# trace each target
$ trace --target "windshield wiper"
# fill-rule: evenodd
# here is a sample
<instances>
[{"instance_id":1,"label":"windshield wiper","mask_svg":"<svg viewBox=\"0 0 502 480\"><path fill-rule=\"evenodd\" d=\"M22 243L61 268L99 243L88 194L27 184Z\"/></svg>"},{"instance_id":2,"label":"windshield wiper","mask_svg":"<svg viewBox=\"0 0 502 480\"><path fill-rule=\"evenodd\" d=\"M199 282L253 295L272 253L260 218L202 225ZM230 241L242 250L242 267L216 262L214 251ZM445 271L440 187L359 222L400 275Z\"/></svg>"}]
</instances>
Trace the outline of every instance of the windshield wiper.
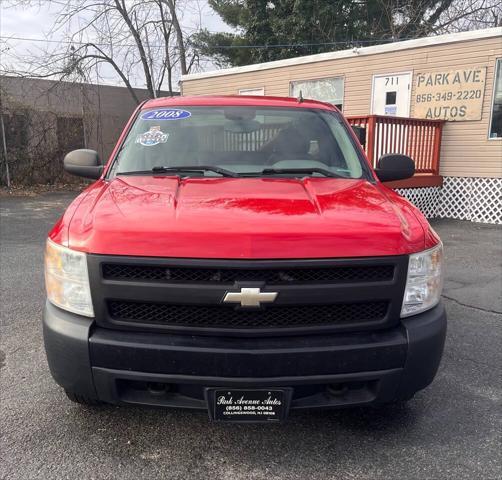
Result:
<instances>
[{"instance_id":1,"label":"windshield wiper","mask_svg":"<svg viewBox=\"0 0 502 480\"><path fill-rule=\"evenodd\" d=\"M347 177L335 173L327 169L312 167L314 168L267 168L258 173L263 175L286 174L302 174L307 175L311 174L316 173L320 174L326 177L347 178Z\"/></svg>"},{"instance_id":2,"label":"windshield wiper","mask_svg":"<svg viewBox=\"0 0 502 480\"><path fill-rule=\"evenodd\" d=\"M157 166L154 167L150 170L117 172L117 175L142 175L164 173L199 173L203 174L205 171L209 171L217 173L225 177L240 177L237 173L215 166L181 166L177 167Z\"/></svg>"}]
</instances>

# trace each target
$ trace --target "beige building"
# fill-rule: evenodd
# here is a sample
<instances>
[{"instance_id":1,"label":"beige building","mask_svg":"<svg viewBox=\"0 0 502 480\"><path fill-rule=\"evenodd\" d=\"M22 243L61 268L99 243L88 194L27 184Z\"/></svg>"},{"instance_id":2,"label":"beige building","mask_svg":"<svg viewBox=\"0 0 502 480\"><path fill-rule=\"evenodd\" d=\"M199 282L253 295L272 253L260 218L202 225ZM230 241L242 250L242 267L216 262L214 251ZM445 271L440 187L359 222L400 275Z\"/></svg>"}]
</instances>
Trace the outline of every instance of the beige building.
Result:
<instances>
[{"instance_id":1,"label":"beige building","mask_svg":"<svg viewBox=\"0 0 502 480\"><path fill-rule=\"evenodd\" d=\"M390 149L382 150L385 135L390 132L394 138L400 133L402 138L389 142L393 145L414 141L415 145L404 150L416 157L419 173L413 183L393 185L430 215L502 224L502 28L493 28L321 54L182 76L182 95L233 94L288 96L300 96L324 101L337 105L352 122L371 127L371 122L377 125L374 142L373 160ZM402 118L417 118L416 129L412 131L399 125L409 125ZM443 131L437 138L427 131L434 127Z\"/></svg>"}]
</instances>

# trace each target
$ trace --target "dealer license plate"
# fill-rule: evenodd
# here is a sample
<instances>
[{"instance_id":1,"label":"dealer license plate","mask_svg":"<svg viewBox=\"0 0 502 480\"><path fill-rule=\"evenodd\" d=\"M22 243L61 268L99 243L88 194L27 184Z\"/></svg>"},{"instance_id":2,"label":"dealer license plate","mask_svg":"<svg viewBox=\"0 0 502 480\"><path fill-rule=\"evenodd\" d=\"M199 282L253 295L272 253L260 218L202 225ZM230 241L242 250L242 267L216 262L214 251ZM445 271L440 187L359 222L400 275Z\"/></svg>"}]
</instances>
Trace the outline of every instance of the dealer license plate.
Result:
<instances>
[{"instance_id":1,"label":"dealer license plate","mask_svg":"<svg viewBox=\"0 0 502 480\"><path fill-rule=\"evenodd\" d=\"M208 392L208 401L211 418L217 421L232 422L271 422L284 420L287 414L289 404L290 390L261 389L257 390L210 389Z\"/></svg>"}]
</instances>

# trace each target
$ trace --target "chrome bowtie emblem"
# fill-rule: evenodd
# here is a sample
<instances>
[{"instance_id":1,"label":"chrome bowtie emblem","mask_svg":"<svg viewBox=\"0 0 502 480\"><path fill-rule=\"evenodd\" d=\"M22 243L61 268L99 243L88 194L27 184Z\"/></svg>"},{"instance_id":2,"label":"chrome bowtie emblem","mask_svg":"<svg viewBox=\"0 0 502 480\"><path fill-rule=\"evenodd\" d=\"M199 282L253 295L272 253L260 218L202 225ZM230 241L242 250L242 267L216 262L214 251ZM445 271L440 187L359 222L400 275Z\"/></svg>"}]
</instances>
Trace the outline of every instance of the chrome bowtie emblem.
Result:
<instances>
[{"instance_id":1,"label":"chrome bowtie emblem","mask_svg":"<svg viewBox=\"0 0 502 480\"><path fill-rule=\"evenodd\" d=\"M261 303L269 303L274 302L278 294L277 292L261 292L260 288L241 288L239 292L227 292L223 298L223 302L228 303L239 303L243 307L260 307Z\"/></svg>"}]
</instances>

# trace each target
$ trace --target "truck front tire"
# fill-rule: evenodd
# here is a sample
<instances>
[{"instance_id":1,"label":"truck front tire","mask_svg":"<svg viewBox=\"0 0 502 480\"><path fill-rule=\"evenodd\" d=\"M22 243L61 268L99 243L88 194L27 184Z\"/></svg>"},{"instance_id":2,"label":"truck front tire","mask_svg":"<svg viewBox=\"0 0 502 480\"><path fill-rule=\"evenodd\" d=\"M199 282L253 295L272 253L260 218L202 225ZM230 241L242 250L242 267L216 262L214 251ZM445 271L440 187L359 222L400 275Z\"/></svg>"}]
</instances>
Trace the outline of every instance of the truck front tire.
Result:
<instances>
[{"instance_id":1,"label":"truck front tire","mask_svg":"<svg viewBox=\"0 0 502 480\"><path fill-rule=\"evenodd\" d=\"M96 407L102 405L104 403L97 399L78 394L72 391L65 389L66 397L73 402L78 404L92 407Z\"/></svg>"}]
</instances>

